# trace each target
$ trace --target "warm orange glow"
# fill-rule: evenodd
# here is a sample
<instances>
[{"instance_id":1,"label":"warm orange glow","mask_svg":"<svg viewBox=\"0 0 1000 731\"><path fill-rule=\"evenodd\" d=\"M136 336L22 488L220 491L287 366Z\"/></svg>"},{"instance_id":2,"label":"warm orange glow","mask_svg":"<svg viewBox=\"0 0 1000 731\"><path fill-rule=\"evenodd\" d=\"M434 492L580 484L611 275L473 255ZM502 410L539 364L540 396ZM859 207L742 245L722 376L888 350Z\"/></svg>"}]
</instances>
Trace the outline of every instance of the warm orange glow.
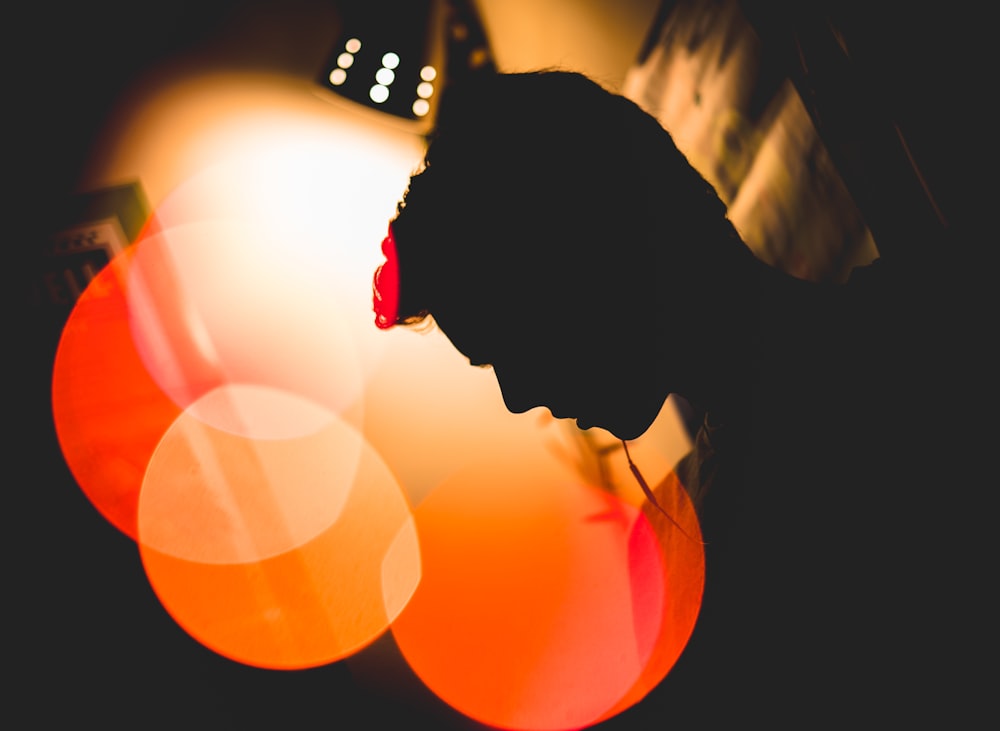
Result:
<instances>
[{"instance_id":1,"label":"warm orange glow","mask_svg":"<svg viewBox=\"0 0 1000 731\"><path fill-rule=\"evenodd\" d=\"M292 439L253 439L214 429L187 412L181 415L165 434L149 463L140 496L138 521L140 542L159 552L202 563L248 563L284 553L304 545L337 521L352 489L369 489L355 480L363 442L362 435L330 414L328 425L317 433Z\"/></svg>"},{"instance_id":2,"label":"warm orange glow","mask_svg":"<svg viewBox=\"0 0 1000 731\"><path fill-rule=\"evenodd\" d=\"M127 272L136 250L128 249L98 273L79 298L64 327L54 365L52 400L54 421L62 453L81 490L104 517L134 540L137 535L137 500L147 465L163 434L180 413L180 408L160 390L143 366L129 333L126 293Z\"/></svg>"},{"instance_id":3,"label":"warm orange glow","mask_svg":"<svg viewBox=\"0 0 1000 731\"><path fill-rule=\"evenodd\" d=\"M101 513L139 544L148 575L166 608L198 640L226 656L249 664L279 668L304 667L336 661L372 641L402 609L420 578L419 548L407 501L391 471L355 429L312 402L281 390L244 385L216 386L184 412L154 383L133 344L128 290L143 243L130 248L98 274L80 298L66 325L56 359L53 384L54 417L63 453L81 488ZM285 439L272 438L288 419L313 426L309 433ZM228 430L218 430L199 419L206 414L226 414ZM270 439L244 437L240 432L272 432Z\"/></svg>"},{"instance_id":4,"label":"warm orange glow","mask_svg":"<svg viewBox=\"0 0 1000 731\"><path fill-rule=\"evenodd\" d=\"M635 703L663 678L685 646L699 609L704 570L702 545L681 535L671 524L649 519L635 507L603 491L573 481L538 478L503 468L460 472L440 485L415 510L424 564L423 581L393 627L395 638L411 667L433 691L453 707L479 721L506 729L568 729L588 726ZM693 535L699 535L693 512L684 507L684 493L675 484L661 500Z\"/></svg>"},{"instance_id":5,"label":"warm orange glow","mask_svg":"<svg viewBox=\"0 0 1000 731\"><path fill-rule=\"evenodd\" d=\"M420 557L409 506L395 478L373 449L366 446L362 451L354 489L350 491L338 519L329 528L296 549L263 560L236 564L201 563L169 555L140 542L141 555L148 577L163 606L186 631L213 651L245 664L276 669L305 668L333 662L355 652L377 638L408 601L420 578ZM234 537L234 543L252 542L258 533L250 532ZM236 533L242 528L234 520L228 528ZM311 447L320 450L327 446L319 439Z\"/></svg>"},{"instance_id":6,"label":"warm orange glow","mask_svg":"<svg viewBox=\"0 0 1000 731\"><path fill-rule=\"evenodd\" d=\"M398 617L400 639L435 692L471 716L497 719L512 728L583 726L637 701L669 670L691 627L675 602L674 576L624 479L621 501L585 486L575 460L553 458L577 453L564 427L505 411L494 377L470 368L441 333L381 332L371 324L371 272L379 262L378 241L423 147L423 139L332 106L305 83L225 74L139 89L95 152L90 186L140 178L160 223L97 276L70 317L57 357L52 397L60 443L79 484L98 510L137 542L150 582L166 610L194 639L229 659L259 667L293 669L335 662L365 647ZM672 432L636 442L635 456L651 480L665 473L687 436ZM450 677L469 651L462 637L503 653L500 669L474 664L464 680ZM422 608L399 617L421 583L422 553L430 547L435 558L433 580L424 582ZM418 527L410 510L452 471L471 465L472 479L453 478L429 499ZM483 453L519 456L485 479L473 462ZM520 630L483 639L513 617ZM673 611L679 616L669 638L659 624ZM479 615L455 620L462 607ZM672 411L659 423L677 426ZM493 504L474 507L482 494Z\"/></svg>"},{"instance_id":7,"label":"warm orange glow","mask_svg":"<svg viewBox=\"0 0 1000 731\"><path fill-rule=\"evenodd\" d=\"M640 700L661 682L676 662L687 643L700 610L705 578L705 558L700 527L693 505L675 473L671 472L654 490L657 502L676 523L672 524L669 518L649 503L642 505L646 521L638 521L630 539L633 544L641 542L646 531L650 531L657 540L659 561L635 562L631 563L633 600L638 608L650 601L643 597L644 592L657 591L661 585L666 589L661 616L636 615L636 637L653 637L644 670L634 684L618 703L602 719L616 715ZM630 546L630 557L637 557L640 553ZM655 575L656 568L662 572L660 576Z\"/></svg>"},{"instance_id":8,"label":"warm orange glow","mask_svg":"<svg viewBox=\"0 0 1000 731\"><path fill-rule=\"evenodd\" d=\"M181 69L181 74L164 74L137 84L114 111L91 160L84 186L97 188L123 180L139 179L166 231L193 224L241 227L249 234L249 243L267 248L272 261L278 261L297 278L311 279L293 301L301 304L306 293L320 292L320 300L337 299L335 314L321 324L336 331L317 330L315 346L328 347L348 328L365 377L377 366L389 340L371 325L371 273L381 257L377 245L414 168L420 161L426 141L410 127L383 123L386 116L354 104L342 106L310 80L263 74L206 72L191 75ZM327 387L349 388L351 383L330 378ZM259 294L268 299L271 288Z\"/></svg>"}]
</instances>

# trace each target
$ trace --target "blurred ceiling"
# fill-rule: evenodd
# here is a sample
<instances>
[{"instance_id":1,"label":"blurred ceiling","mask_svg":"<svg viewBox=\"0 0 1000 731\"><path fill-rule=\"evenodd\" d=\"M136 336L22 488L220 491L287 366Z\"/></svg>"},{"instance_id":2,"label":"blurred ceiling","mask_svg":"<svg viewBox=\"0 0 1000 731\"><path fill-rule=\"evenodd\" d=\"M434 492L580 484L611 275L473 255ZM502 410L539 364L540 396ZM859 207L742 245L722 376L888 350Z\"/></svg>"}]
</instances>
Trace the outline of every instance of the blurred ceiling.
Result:
<instances>
[{"instance_id":1,"label":"blurred ceiling","mask_svg":"<svg viewBox=\"0 0 1000 731\"><path fill-rule=\"evenodd\" d=\"M9 69L16 69L8 85L10 138L31 143L13 146L28 155L14 160L16 176L32 189L59 191L68 187L88 141L121 90L164 60L194 65L221 64L231 67L313 76L338 28L341 6L358 0L188 0L138 5L122 0L97 0L82 4L21 4L9 17L9 29L23 42L5 47ZM870 75L885 101L911 120L912 138L929 150L939 127L956 128L955 115L981 97L977 81L989 65L976 62L989 46L981 39L989 27L980 10L960 4L884 2L874 5L855 1L810 3L807 8L788 0L743 0L745 11L771 45L786 44L790 18L827 15L850 47L853 60ZM499 69L507 71L558 66L581 70L613 88L619 88L661 6L660 0L470 0L480 13ZM663 9L676 3L664 0Z\"/></svg>"}]
</instances>

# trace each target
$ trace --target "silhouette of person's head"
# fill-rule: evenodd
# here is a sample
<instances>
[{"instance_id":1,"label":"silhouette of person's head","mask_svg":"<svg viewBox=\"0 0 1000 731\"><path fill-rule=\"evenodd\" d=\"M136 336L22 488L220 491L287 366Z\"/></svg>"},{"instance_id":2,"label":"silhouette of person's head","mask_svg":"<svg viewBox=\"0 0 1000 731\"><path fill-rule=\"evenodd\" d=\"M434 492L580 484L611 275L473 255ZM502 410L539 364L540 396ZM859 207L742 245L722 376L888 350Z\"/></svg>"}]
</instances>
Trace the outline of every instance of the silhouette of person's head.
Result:
<instances>
[{"instance_id":1,"label":"silhouette of person's head","mask_svg":"<svg viewBox=\"0 0 1000 731\"><path fill-rule=\"evenodd\" d=\"M696 363L677 356L703 328L693 313L709 318L718 307L705 303L704 294L753 257L735 234L718 195L678 150L658 121L633 103L577 73L552 71L517 74L494 74L448 92L421 170L413 176L391 226L398 262L398 313L394 322L410 324L430 317L474 365L492 365L508 408L515 413L546 405L556 417L575 417L581 427L599 426L626 440L637 437L652 424L669 393L694 390Z\"/></svg>"}]
</instances>

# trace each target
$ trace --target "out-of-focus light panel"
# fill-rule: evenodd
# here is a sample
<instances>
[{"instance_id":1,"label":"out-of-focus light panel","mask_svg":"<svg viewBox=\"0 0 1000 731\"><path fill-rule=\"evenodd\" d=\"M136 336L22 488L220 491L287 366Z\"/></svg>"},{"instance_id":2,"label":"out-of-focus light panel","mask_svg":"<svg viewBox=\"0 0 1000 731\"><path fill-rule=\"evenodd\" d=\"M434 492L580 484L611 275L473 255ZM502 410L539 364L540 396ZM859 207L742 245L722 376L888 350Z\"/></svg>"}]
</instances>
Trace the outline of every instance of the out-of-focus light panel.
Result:
<instances>
[{"instance_id":1,"label":"out-of-focus light panel","mask_svg":"<svg viewBox=\"0 0 1000 731\"><path fill-rule=\"evenodd\" d=\"M407 0L403 2L382 0L365 7L349 8L344 20L344 35L336 42L317 80L323 86L343 97L403 119L418 120L427 116L431 110L438 70L437 66L443 35L443 15L441 3L434 0Z\"/></svg>"}]
</instances>

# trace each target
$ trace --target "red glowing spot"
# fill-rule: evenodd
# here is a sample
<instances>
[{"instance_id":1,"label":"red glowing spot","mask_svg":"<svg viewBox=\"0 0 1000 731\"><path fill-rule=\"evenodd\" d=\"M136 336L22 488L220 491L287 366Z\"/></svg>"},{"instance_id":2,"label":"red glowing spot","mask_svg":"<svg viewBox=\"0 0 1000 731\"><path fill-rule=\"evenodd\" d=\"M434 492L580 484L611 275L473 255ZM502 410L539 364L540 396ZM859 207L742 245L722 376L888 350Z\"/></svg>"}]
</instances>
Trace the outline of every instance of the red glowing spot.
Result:
<instances>
[{"instance_id":1,"label":"red glowing spot","mask_svg":"<svg viewBox=\"0 0 1000 731\"><path fill-rule=\"evenodd\" d=\"M381 246L386 261L376 269L373 282L373 305L376 316L375 320L376 326L382 329L388 329L397 323L398 317L399 295L399 273L395 239L390 225L388 233Z\"/></svg>"},{"instance_id":2,"label":"red glowing spot","mask_svg":"<svg viewBox=\"0 0 1000 731\"><path fill-rule=\"evenodd\" d=\"M457 475L438 487L415 511L423 558L423 581L392 629L404 657L428 687L451 706L480 722L506 729L559 730L584 728L616 714L640 700L667 674L685 646L699 611L704 571L703 546L681 534L677 527L600 490L579 484L514 476L501 470L493 474ZM700 536L693 513L682 506L684 495L657 496L691 535Z\"/></svg>"},{"instance_id":3,"label":"red glowing spot","mask_svg":"<svg viewBox=\"0 0 1000 731\"><path fill-rule=\"evenodd\" d=\"M133 540L137 537L137 508L139 492L150 458L164 433L182 410L164 394L145 369L130 334L126 290L129 268L136 252L130 247L105 267L81 294L64 328L55 359L52 388L53 417L62 453L81 490L105 518Z\"/></svg>"},{"instance_id":4,"label":"red glowing spot","mask_svg":"<svg viewBox=\"0 0 1000 731\"><path fill-rule=\"evenodd\" d=\"M622 699L599 720L610 718L638 702L663 680L676 662L687 643L700 611L704 587L705 567L704 545L697 515L687 493L674 472L670 472L653 491L660 509L648 503L642 507L646 520L637 521L630 539L629 555L637 640L641 646L650 648L643 672ZM657 616L639 610L650 602L646 593L659 591L659 586L665 589L663 612ZM640 549L648 539L647 533L655 537L657 561Z\"/></svg>"}]
</instances>

